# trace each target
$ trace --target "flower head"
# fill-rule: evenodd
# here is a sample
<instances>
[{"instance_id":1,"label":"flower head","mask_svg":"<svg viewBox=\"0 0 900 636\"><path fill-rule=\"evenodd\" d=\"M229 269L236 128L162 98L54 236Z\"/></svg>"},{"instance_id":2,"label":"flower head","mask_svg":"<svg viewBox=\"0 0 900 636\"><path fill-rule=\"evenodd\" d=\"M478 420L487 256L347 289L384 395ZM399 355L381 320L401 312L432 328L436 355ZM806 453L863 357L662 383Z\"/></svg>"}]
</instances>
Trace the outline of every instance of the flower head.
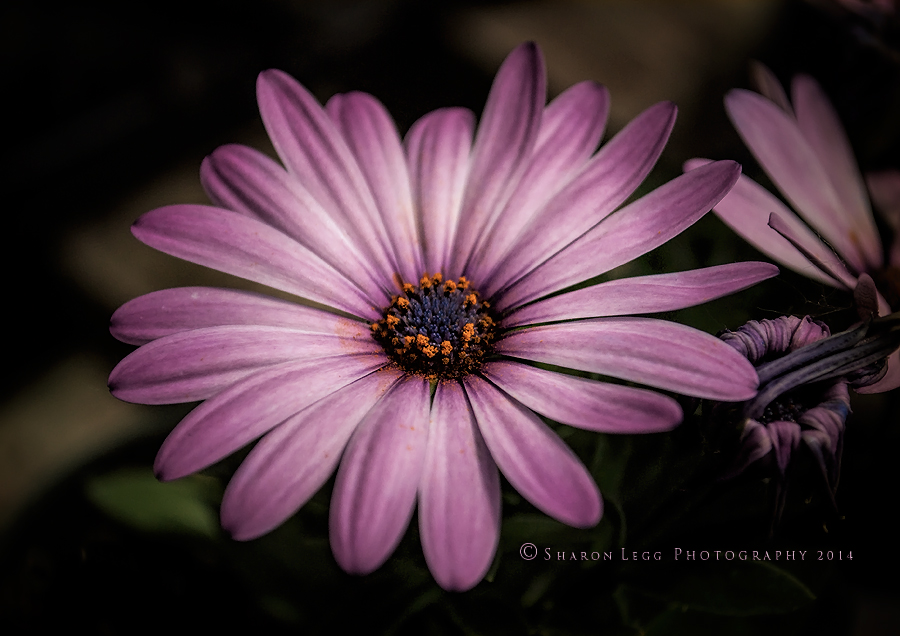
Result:
<instances>
[{"instance_id":1,"label":"flower head","mask_svg":"<svg viewBox=\"0 0 900 636\"><path fill-rule=\"evenodd\" d=\"M736 476L756 461L768 462L777 479L776 518L784 504L784 484L792 457L801 442L810 450L822 473L832 499L838 484L845 423L850 410L848 385L870 382L884 364L885 357L900 344L900 314L872 320L853 329L832 336L826 324L804 317L784 316L771 320L751 321L734 332L726 331L720 337L755 365L760 381L760 389L757 395L738 409L742 430L742 448L727 476ZM727 417L735 408L731 405L714 405L713 411L717 417Z\"/></svg>"},{"instance_id":2,"label":"flower head","mask_svg":"<svg viewBox=\"0 0 900 636\"><path fill-rule=\"evenodd\" d=\"M730 473L736 475L753 463L767 458L773 465L776 474L783 482L793 454L802 441L812 450L833 492L837 482L845 421L850 409L846 377L839 376L809 383L800 380L780 388L781 393L773 392L764 403L747 405L742 436L742 450ZM776 360L830 336L830 330L825 324L806 317L784 316L771 320L751 321L734 332L728 331L719 336L757 367Z\"/></svg>"},{"instance_id":3,"label":"flower head","mask_svg":"<svg viewBox=\"0 0 900 636\"><path fill-rule=\"evenodd\" d=\"M336 94L323 109L299 83L278 70L261 73L257 91L262 118L284 167L247 146L224 146L204 161L200 177L215 206L175 205L148 212L132 226L137 239L165 252L317 302L324 310L237 290L188 288L158 291L126 303L112 318L114 336L141 346L112 370L110 388L121 399L152 404L204 400L166 438L154 466L161 479L174 479L202 469L261 437L227 486L221 511L223 525L236 539L251 539L274 529L303 505L337 469L330 513L330 539L337 562L349 572L366 573L379 567L397 546L416 506L425 558L437 581L447 589L467 589L481 580L497 548L500 519L500 472L531 504L564 523L585 528L600 520L603 501L585 466L538 414L569 425L602 432L636 433L671 429L683 416L675 399L647 389L595 381L533 366L537 362L611 376L688 395L742 401L756 394L757 378L751 364L719 339L663 320L622 316L679 309L733 292L776 274L774 265L750 263L615 281L567 292L563 291L650 251L695 222L733 186L740 166L727 160L690 172L618 210L653 167L674 124L675 106L661 102L645 111L595 153L609 112L607 89L590 81L573 86L546 106L543 62L537 46L526 43L510 53L497 75L476 132L474 114L460 107L437 110L418 120L402 142L387 111L374 97L361 93Z\"/></svg>"},{"instance_id":4,"label":"flower head","mask_svg":"<svg viewBox=\"0 0 900 636\"><path fill-rule=\"evenodd\" d=\"M829 101L816 81L803 74L793 79L791 102L770 70L758 64L753 70L762 94L740 89L733 90L725 98L726 110L737 131L771 180L800 216L750 178L742 175L734 189L715 206L715 213L742 237L776 261L812 279L834 287L855 291L866 273L877 282L878 290L873 302L879 315L890 314L892 305L886 299L900 296L900 249L897 237L886 262L881 239L877 230L864 184L845 133ZM885 375L871 385L858 388L859 392L880 392L900 386L900 352L894 352L890 357ZM695 159L686 163L687 170L706 164L707 160ZM890 190L892 186L878 181L884 191Z\"/></svg>"}]
</instances>

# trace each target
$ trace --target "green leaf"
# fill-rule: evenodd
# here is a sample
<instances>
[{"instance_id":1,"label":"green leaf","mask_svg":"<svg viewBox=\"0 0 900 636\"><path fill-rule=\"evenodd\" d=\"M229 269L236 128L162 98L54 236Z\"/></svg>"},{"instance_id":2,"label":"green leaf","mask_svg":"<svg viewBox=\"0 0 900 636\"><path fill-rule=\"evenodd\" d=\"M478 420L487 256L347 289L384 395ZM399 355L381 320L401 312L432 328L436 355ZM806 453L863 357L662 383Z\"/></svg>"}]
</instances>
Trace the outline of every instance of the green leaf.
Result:
<instances>
[{"instance_id":1,"label":"green leaf","mask_svg":"<svg viewBox=\"0 0 900 636\"><path fill-rule=\"evenodd\" d=\"M217 489L217 484L201 476L191 476L171 483L160 483L149 470L128 468L92 478L85 484L85 491L89 500L107 514L125 524L146 532L167 532L195 534L210 538L217 537L219 530L218 517L210 502Z\"/></svg>"},{"instance_id":2,"label":"green leaf","mask_svg":"<svg viewBox=\"0 0 900 636\"><path fill-rule=\"evenodd\" d=\"M501 530L501 540L504 545L510 547L515 547L524 542L540 544L550 544L571 541L573 537L579 536L578 532L570 527L542 514L532 513L518 513L504 520Z\"/></svg>"}]
</instances>

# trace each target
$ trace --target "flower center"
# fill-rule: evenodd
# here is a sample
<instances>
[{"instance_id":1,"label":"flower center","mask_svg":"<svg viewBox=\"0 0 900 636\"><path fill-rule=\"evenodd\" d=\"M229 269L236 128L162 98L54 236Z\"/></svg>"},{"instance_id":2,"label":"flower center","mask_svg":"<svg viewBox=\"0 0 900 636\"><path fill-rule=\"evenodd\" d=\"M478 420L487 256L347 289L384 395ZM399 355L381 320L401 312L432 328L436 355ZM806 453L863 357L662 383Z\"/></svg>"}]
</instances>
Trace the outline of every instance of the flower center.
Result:
<instances>
[{"instance_id":1,"label":"flower center","mask_svg":"<svg viewBox=\"0 0 900 636\"><path fill-rule=\"evenodd\" d=\"M465 278L445 281L440 273L430 276L426 273L417 286L407 283L402 285L403 294L394 298L384 313L384 318L371 324L373 336L385 350L389 358L408 373L424 376L430 380L460 378L475 372L492 349L498 328L489 310L489 303L481 299L477 291L473 290Z\"/></svg>"}]
</instances>

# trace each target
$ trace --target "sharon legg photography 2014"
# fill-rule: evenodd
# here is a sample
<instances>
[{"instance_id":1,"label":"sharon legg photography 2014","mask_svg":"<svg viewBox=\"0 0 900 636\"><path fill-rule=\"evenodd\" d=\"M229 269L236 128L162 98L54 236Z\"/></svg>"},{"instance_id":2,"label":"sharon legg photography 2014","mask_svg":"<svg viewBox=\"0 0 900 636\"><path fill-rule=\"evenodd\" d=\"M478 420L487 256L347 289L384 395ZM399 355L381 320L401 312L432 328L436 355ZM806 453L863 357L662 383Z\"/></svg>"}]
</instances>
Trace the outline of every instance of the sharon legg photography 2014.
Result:
<instances>
[{"instance_id":1,"label":"sharon legg photography 2014","mask_svg":"<svg viewBox=\"0 0 900 636\"><path fill-rule=\"evenodd\" d=\"M880 635L900 629L890 504L899 479L892 465L900 428L900 6L891 0L413 2L409 0L209 2L38 6L16 1L1 9L12 122L4 163L12 228L5 256L11 276L7 378L0 403L0 617L11 633L197 631L326 634L342 631L379 634Z\"/></svg>"}]
</instances>

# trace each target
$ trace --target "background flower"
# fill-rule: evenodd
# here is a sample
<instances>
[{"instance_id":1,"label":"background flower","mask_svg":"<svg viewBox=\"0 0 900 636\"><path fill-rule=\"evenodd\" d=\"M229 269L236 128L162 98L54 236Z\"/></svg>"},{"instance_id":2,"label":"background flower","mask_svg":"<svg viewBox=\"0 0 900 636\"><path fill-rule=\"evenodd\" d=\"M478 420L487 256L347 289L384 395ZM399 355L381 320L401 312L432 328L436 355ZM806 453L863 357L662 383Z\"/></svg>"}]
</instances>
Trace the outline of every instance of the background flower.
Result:
<instances>
[{"instance_id":1,"label":"background flower","mask_svg":"<svg viewBox=\"0 0 900 636\"><path fill-rule=\"evenodd\" d=\"M884 296L896 296L896 276L889 273L898 267L897 250L892 248L887 265L881 240L873 218L866 190L847 138L835 112L818 83L808 75L797 75L793 81L791 102L773 74L763 65L755 65L754 74L762 95L741 89L732 90L725 98L726 109L733 124L770 179L808 225L777 198L744 174L729 195L716 205L715 212L724 222L761 251L780 263L814 280L851 291L856 290L860 274L869 273L879 286L877 302L879 316L891 313L891 306ZM900 386L900 351L889 356L887 372L879 381L857 390L865 393L880 392ZM703 165L707 160L693 159L684 164L687 171Z\"/></svg>"},{"instance_id":2,"label":"background flower","mask_svg":"<svg viewBox=\"0 0 900 636\"><path fill-rule=\"evenodd\" d=\"M785 385L780 393L771 395L769 403L756 405L756 411L745 416L741 438L742 448L728 475L737 475L755 462L768 460L778 481L775 511L776 521L783 510L788 469L794 453L801 442L810 450L819 467L832 499L838 483L845 425L850 411L849 396L846 376L832 377L822 381L804 382L802 378ZM747 358L757 367L797 351L829 336L831 331L824 323L805 317L784 316L771 320L751 321L734 331L728 331L719 336Z\"/></svg>"}]
</instances>

